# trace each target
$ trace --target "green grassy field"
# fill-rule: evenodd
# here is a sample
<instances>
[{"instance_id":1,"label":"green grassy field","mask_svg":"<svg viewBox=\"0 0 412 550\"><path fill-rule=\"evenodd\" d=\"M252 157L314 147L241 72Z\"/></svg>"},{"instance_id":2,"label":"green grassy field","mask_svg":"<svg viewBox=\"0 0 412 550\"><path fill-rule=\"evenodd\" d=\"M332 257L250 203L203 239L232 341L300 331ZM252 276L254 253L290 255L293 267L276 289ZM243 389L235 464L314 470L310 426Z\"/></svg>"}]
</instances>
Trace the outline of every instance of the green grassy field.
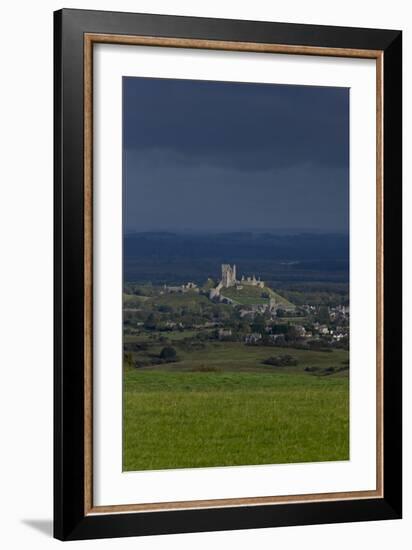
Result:
<instances>
[{"instance_id":1,"label":"green grassy field","mask_svg":"<svg viewBox=\"0 0 412 550\"><path fill-rule=\"evenodd\" d=\"M123 293L123 301L126 308L129 304L133 304L140 305L148 300L149 298L145 296L139 296Z\"/></svg>"},{"instance_id":2,"label":"green grassy field","mask_svg":"<svg viewBox=\"0 0 412 550\"><path fill-rule=\"evenodd\" d=\"M124 448L123 463L125 470L137 470L324 461L349 459L349 382L347 370L341 370L349 352L338 350L329 353L312 351L248 346L235 342L207 343L205 348L188 351L178 344L177 351L180 361L166 365L124 369ZM299 360L295 367L274 367L262 364L263 359L286 352ZM139 353L139 357L159 352L155 343L148 351ZM327 376L324 370L333 366L337 371ZM304 371L307 366L318 371Z\"/></svg>"},{"instance_id":3,"label":"green grassy field","mask_svg":"<svg viewBox=\"0 0 412 550\"><path fill-rule=\"evenodd\" d=\"M261 288L252 286L239 285L243 287L239 289L234 286L229 288L222 289L221 294L226 297L231 299L242 305L252 305L267 304L270 298L275 299L278 304L282 304L286 306L292 307L292 304L285 298L268 287Z\"/></svg>"},{"instance_id":4,"label":"green grassy field","mask_svg":"<svg viewBox=\"0 0 412 550\"><path fill-rule=\"evenodd\" d=\"M181 331L175 330L173 331L168 331L164 333L163 332L164 336L170 343L192 337L196 335L198 331L194 330L187 330ZM153 341L159 333L152 334L149 332L144 332L137 336L128 334L124 335L124 343L137 342L144 343Z\"/></svg>"},{"instance_id":5,"label":"green grassy field","mask_svg":"<svg viewBox=\"0 0 412 550\"><path fill-rule=\"evenodd\" d=\"M277 347L253 346L247 346L238 342L220 342L214 341L206 344L199 344L199 348L187 350L177 346L178 362L160 366L148 366L138 370L138 375L150 370L173 372L182 371L198 371L205 368L221 371L226 371L238 373L243 372L273 372L293 375L302 374L311 376L304 371L306 367L324 369L331 367L340 368L348 358L348 352L344 350L335 350L328 352L303 350ZM289 354L298 360L298 365L293 367L279 367L274 371L275 367L262 364L264 360L273 355L281 355ZM154 341L147 352L141 352L137 355L141 361L159 353L165 344ZM125 336L125 342L148 342L147 336ZM172 335L171 341L178 343L174 336L178 336L182 339L191 335L192 331L165 333ZM332 376L347 376L347 371L341 373L337 373Z\"/></svg>"},{"instance_id":6,"label":"green grassy field","mask_svg":"<svg viewBox=\"0 0 412 550\"><path fill-rule=\"evenodd\" d=\"M200 305L202 304L206 306L210 305L210 302L208 298L195 292L189 292L185 294L173 293L154 297L150 300L155 304L180 308L185 308L189 310L193 310L197 311Z\"/></svg>"}]
</instances>

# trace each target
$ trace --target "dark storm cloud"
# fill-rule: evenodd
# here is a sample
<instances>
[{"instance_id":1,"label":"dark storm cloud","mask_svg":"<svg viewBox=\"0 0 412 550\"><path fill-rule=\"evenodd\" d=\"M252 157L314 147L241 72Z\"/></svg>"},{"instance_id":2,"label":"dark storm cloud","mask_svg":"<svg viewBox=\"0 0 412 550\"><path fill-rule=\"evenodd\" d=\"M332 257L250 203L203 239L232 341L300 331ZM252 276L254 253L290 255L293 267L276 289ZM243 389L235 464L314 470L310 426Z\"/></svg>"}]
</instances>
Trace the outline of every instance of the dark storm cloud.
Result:
<instances>
[{"instance_id":1,"label":"dark storm cloud","mask_svg":"<svg viewBox=\"0 0 412 550\"><path fill-rule=\"evenodd\" d=\"M335 166L344 166L348 161L348 90L341 88L205 82L199 81L135 78L126 78L124 89L124 101L128 108L124 134L124 144L127 149L138 151L163 148L178 153L181 162L195 163L201 160L208 163L245 169L259 170L303 163L307 161Z\"/></svg>"},{"instance_id":2,"label":"dark storm cloud","mask_svg":"<svg viewBox=\"0 0 412 550\"><path fill-rule=\"evenodd\" d=\"M349 89L331 88L135 78L124 78L124 156L125 224L126 230L166 228L178 230L183 228L240 230L246 227L303 227L330 230L348 230L349 124Z\"/></svg>"}]
</instances>

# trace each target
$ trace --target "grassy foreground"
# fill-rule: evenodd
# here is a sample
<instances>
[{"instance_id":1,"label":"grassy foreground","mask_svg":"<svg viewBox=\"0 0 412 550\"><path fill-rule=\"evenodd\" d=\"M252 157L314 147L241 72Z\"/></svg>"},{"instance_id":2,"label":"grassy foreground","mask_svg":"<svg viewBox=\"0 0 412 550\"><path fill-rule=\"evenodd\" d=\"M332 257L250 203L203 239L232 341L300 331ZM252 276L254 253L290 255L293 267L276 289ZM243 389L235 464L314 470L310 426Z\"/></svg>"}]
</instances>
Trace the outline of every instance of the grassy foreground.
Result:
<instances>
[{"instance_id":1,"label":"grassy foreground","mask_svg":"<svg viewBox=\"0 0 412 550\"><path fill-rule=\"evenodd\" d=\"M124 376L124 445L123 464L124 470L136 470L264 464L344 460L349 459L349 381L347 376L311 376L303 372L278 372L282 369L251 371L194 372L174 369L167 370L153 369L126 369Z\"/></svg>"}]
</instances>

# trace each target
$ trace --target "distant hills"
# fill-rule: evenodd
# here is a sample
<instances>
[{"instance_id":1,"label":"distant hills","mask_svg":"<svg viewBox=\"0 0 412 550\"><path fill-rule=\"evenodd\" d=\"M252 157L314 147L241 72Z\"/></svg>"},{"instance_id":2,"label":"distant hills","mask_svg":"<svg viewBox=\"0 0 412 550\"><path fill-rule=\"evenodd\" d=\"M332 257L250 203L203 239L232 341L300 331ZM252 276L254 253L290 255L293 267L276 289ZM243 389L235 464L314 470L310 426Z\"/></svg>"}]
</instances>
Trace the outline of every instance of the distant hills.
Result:
<instances>
[{"instance_id":1,"label":"distant hills","mask_svg":"<svg viewBox=\"0 0 412 550\"><path fill-rule=\"evenodd\" d=\"M125 280L130 281L174 282L179 283L192 280L202 285L207 277L215 278L219 276L220 264L225 263L236 263L243 272L254 273L265 281L278 280L322 280L347 281L349 272L349 236L344 234L334 234L306 233L289 235L267 232L193 233L174 233L161 231L126 234L123 241L124 265Z\"/></svg>"}]
</instances>

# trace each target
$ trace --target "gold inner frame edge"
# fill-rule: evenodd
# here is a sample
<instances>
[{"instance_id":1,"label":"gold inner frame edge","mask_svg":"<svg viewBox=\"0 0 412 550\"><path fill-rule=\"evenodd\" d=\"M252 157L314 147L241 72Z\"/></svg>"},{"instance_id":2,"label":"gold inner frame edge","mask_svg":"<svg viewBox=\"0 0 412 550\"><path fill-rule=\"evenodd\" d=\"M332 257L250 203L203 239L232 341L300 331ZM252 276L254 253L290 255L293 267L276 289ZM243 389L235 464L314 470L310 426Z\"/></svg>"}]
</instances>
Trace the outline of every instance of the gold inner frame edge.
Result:
<instances>
[{"instance_id":1,"label":"gold inner frame edge","mask_svg":"<svg viewBox=\"0 0 412 550\"><path fill-rule=\"evenodd\" d=\"M384 375L383 358L383 187L383 93L384 58L382 50L371 50L241 42L128 35L85 33L84 38L84 420L84 511L85 515L177 510L258 505L383 498L383 379ZM376 346L377 356L376 369L376 489L369 491L359 491L261 497L248 497L220 499L97 506L93 505L93 47L94 43L100 43L198 49L323 56L376 59L376 289L377 323Z\"/></svg>"}]
</instances>

